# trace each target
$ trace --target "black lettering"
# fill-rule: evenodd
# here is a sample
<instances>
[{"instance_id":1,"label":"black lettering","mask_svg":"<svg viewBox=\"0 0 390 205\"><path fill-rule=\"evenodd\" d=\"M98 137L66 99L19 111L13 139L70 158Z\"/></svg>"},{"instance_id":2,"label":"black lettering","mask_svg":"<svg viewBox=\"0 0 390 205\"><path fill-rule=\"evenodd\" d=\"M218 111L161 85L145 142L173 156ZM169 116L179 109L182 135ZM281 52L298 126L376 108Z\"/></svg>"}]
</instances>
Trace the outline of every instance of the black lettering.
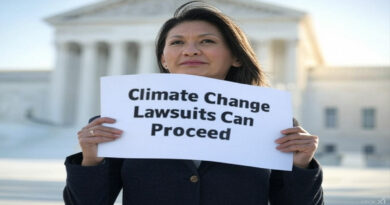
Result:
<instances>
[{"instance_id":1,"label":"black lettering","mask_svg":"<svg viewBox=\"0 0 390 205\"><path fill-rule=\"evenodd\" d=\"M249 117L244 117L243 120L243 124L246 125L253 126L254 122L254 119Z\"/></svg>"},{"instance_id":2,"label":"black lettering","mask_svg":"<svg viewBox=\"0 0 390 205\"><path fill-rule=\"evenodd\" d=\"M194 137L196 135L194 134L196 133L191 134L191 131L194 131L195 132L195 128L188 128L186 131L186 135L190 137Z\"/></svg>"},{"instance_id":3,"label":"black lettering","mask_svg":"<svg viewBox=\"0 0 390 205\"><path fill-rule=\"evenodd\" d=\"M207 131L204 129L198 129L196 133L198 137L206 137L206 135Z\"/></svg>"},{"instance_id":4,"label":"black lettering","mask_svg":"<svg viewBox=\"0 0 390 205\"><path fill-rule=\"evenodd\" d=\"M211 104L215 104L215 101L210 100L210 96L215 96L215 93L211 92L209 92L205 94L204 98L205 102Z\"/></svg>"},{"instance_id":5,"label":"black lettering","mask_svg":"<svg viewBox=\"0 0 390 205\"><path fill-rule=\"evenodd\" d=\"M174 118L178 118L179 116L179 110L177 109L172 109L171 112L171 116L169 117Z\"/></svg>"},{"instance_id":6,"label":"black lettering","mask_svg":"<svg viewBox=\"0 0 390 205\"><path fill-rule=\"evenodd\" d=\"M153 118L154 116L154 110L152 109L146 109L145 111L145 115L143 115L147 118Z\"/></svg>"},{"instance_id":7,"label":"black lettering","mask_svg":"<svg viewBox=\"0 0 390 205\"><path fill-rule=\"evenodd\" d=\"M206 120L205 114L209 114L202 108L203 109L199 110L200 115L200 119L205 120Z\"/></svg>"},{"instance_id":8,"label":"black lettering","mask_svg":"<svg viewBox=\"0 0 390 205\"><path fill-rule=\"evenodd\" d=\"M230 98L229 106L236 107L238 107L239 103L238 105L238 100L234 98Z\"/></svg>"},{"instance_id":9,"label":"black lettering","mask_svg":"<svg viewBox=\"0 0 390 205\"><path fill-rule=\"evenodd\" d=\"M168 109L155 109L155 113L157 118L158 118L162 117L167 118L169 113L170 113L170 110Z\"/></svg>"},{"instance_id":10,"label":"black lettering","mask_svg":"<svg viewBox=\"0 0 390 205\"><path fill-rule=\"evenodd\" d=\"M191 119L191 110L181 110L181 118L184 119Z\"/></svg>"},{"instance_id":11,"label":"black lettering","mask_svg":"<svg viewBox=\"0 0 390 205\"><path fill-rule=\"evenodd\" d=\"M165 127L164 132L164 136L168 136L169 135L169 131L172 130L172 127Z\"/></svg>"},{"instance_id":12,"label":"black lettering","mask_svg":"<svg viewBox=\"0 0 390 205\"><path fill-rule=\"evenodd\" d=\"M261 109L265 112L269 112L270 105L267 103L263 103L261 107Z\"/></svg>"},{"instance_id":13,"label":"black lettering","mask_svg":"<svg viewBox=\"0 0 390 205\"><path fill-rule=\"evenodd\" d=\"M195 93L190 93L189 96L189 100L193 102L197 102L198 99L198 95Z\"/></svg>"},{"instance_id":14,"label":"black lettering","mask_svg":"<svg viewBox=\"0 0 390 205\"><path fill-rule=\"evenodd\" d=\"M220 104L225 105L227 105L227 101L228 101L226 97L224 97L220 94L218 94L217 100L217 104L222 105Z\"/></svg>"},{"instance_id":15,"label":"black lettering","mask_svg":"<svg viewBox=\"0 0 390 205\"><path fill-rule=\"evenodd\" d=\"M150 88L147 88L146 95L146 100L150 100Z\"/></svg>"},{"instance_id":16,"label":"black lettering","mask_svg":"<svg viewBox=\"0 0 390 205\"><path fill-rule=\"evenodd\" d=\"M225 111L227 112L223 112L221 115L221 120L226 123L232 123L231 119L230 121L229 121L226 116L229 115L233 115L233 113L231 112Z\"/></svg>"},{"instance_id":17,"label":"black lettering","mask_svg":"<svg viewBox=\"0 0 390 205\"><path fill-rule=\"evenodd\" d=\"M160 100L167 100L168 98L168 92L164 91L153 91L152 94L152 99L150 100L157 100L155 99Z\"/></svg>"},{"instance_id":18,"label":"black lettering","mask_svg":"<svg viewBox=\"0 0 390 205\"><path fill-rule=\"evenodd\" d=\"M135 106L134 109L134 118L143 118L144 116L143 115L139 115L139 106Z\"/></svg>"},{"instance_id":19,"label":"black lettering","mask_svg":"<svg viewBox=\"0 0 390 205\"><path fill-rule=\"evenodd\" d=\"M131 100L138 100L139 99L137 96L136 98L134 92L139 92L139 89L132 89L130 90L128 95Z\"/></svg>"},{"instance_id":20,"label":"black lettering","mask_svg":"<svg viewBox=\"0 0 390 205\"><path fill-rule=\"evenodd\" d=\"M153 122L151 132L152 137L153 136L155 136L156 132L161 131L163 129L163 125L159 124L154 124Z\"/></svg>"},{"instance_id":21,"label":"black lettering","mask_svg":"<svg viewBox=\"0 0 390 205\"><path fill-rule=\"evenodd\" d=\"M173 129L173 134L176 136L182 136L184 133L184 129L180 127L177 127Z\"/></svg>"},{"instance_id":22,"label":"black lettering","mask_svg":"<svg viewBox=\"0 0 390 205\"><path fill-rule=\"evenodd\" d=\"M194 107L192 114L192 119L197 119L198 117L197 118L198 114L198 108L196 107Z\"/></svg>"},{"instance_id":23,"label":"black lettering","mask_svg":"<svg viewBox=\"0 0 390 205\"><path fill-rule=\"evenodd\" d=\"M257 113L258 112L259 112L260 107L260 103L258 102L251 102L250 104L251 112Z\"/></svg>"},{"instance_id":24,"label":"black lettering","mask_svg":"<svg viewBox=\"0 0 390 205\"><path fill-rule=\"evenodd\" d=\"M239 107L241 108L245 107L243 108L248 108L249 106L249 101L241 99L239 100L240 104Z\"/></svg>"},{"instance_id":25,"label":"black lettering","mask_svg":"<svg viewBox=\"0 0 390 205\"><path fill-rule=\"evenodd\" d=\"M219 138L222 140L229 140L230 138L231 129L229 128L225 131L221 131L219 135Z\"/></svg>"},{"instance_id":26,"label":"black lettering","mask_svg":"<svg viewBox=\"0 0 390 205\"><path fill-rule=\"evenodd\" d=\"M218 131L213 129L209 130L207 134L209 138L216 139L217 139Z\"/></svg>"},{"instance_id":27,"label":"black lettering","mask_svg":"<svg viewBox=\"0 0 390 205\"><path fill-rule=\"evenodd\" d=\"M208 112L208 114L207 112L208 116L207 120L211 121L215 121L216 119L215 115L217 114L214 112Z\"/></svg>"},{"instance_id":28,"label":"black lettering","mask_svg":"<svg viewBox=\"0 0 390 205\"><path fill-rule=\"evenodd\" d=\"M187 93L188 94L186 90L182 90L180 94L181 94L181 97L182 101L187 101L186 98Z\"/></svg>"},{"instance_id":29,"label":"black lettering","mask_svg":"<svg viewBox=\"0 0 390 205\"><path fill-rule=\"evenodd\" d=\"M170 97L169 95L169 100L174 101L178 101L179 99L179 93L177 92L171 92Z\"/></svg>"}]
</instances>

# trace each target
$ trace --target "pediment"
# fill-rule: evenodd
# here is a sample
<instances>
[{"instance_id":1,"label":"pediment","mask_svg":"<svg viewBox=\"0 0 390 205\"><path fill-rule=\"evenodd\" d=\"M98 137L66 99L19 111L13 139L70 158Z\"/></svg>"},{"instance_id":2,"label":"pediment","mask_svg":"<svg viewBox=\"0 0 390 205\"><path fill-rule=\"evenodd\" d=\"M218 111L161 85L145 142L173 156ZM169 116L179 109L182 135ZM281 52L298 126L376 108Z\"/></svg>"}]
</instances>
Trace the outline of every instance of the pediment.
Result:
<instances>
[{"instance_id":1,"label":"pediment","mask_svg":"<svg viewBox=\"0 0 390 205\"><path fill-rule=\"evenodd\" d=\"M188 0L107 0L86 6L66 12L47 18L46 21L53 25L79 23L98 23L115 22L136 20L143 19L165 19L173 15L175 9L187 1ZM228 15L232 16L236 19L243 18L265 18L269 19L288 18L293 19L300 18L306 14L303 12L291 9L270 4L263 3L255 0L208 0L207 2L215 6Z\"/></svg>"}]
</instances>

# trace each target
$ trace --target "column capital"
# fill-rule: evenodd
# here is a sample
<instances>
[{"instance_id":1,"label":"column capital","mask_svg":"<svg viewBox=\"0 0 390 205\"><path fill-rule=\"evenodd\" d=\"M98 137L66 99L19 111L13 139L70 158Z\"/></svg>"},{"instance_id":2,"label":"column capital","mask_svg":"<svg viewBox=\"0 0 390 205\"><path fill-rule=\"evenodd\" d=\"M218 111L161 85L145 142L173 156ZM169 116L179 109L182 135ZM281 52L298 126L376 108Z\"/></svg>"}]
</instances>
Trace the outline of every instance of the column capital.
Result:
<instances>
[{"instance_id":1,"label":"column capital","mask_svg":"<svg viewBox=\"0 0 390 205\"><path fill-rule=\"evenodd\" d=\"M128 41L118 40L109 40L111 41L107 41L108 45L125 45L129 42Z\"/></svg>"},{"instance_id":2,"label":"column capital","mask_svg":"<svg viewBox=\"0 0 390 205\"><path fill-rule=\"evenodd\" d=\"M96 41L85 41L78 43L84 48L96 48L98 46L98 42Z\"/></svg>"}]
</instances>

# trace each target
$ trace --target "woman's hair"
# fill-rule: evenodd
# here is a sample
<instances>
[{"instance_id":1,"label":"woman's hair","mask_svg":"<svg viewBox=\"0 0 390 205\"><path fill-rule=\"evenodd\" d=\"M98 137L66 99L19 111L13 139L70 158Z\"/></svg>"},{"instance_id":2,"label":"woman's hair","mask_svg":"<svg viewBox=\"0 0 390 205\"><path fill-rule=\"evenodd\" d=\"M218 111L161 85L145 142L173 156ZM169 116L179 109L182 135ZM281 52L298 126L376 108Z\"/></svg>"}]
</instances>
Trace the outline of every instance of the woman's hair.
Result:
<instances>
[{"instance_id":1,"label":"woman's hair","mask_svg":"<svg viewBox=\"0 0 390 205\"><path fill-rule=\"evenodd\" d=\"M225 41L229 48L233 56L237 58L241 65L240 67L231 67L229 70L225 80L240 83L254 85L266 86L268 85L263 71L261 70L260 65L256 58L255 54L242 30L227 16L214 7L203 2L197 1L191 1L180 6L175 12L173 17L165 22L161 29L157 38L156 53L158 65L161 73L168 73L169 71L165 69L161 63L161 59L165 45L168 32L174 27L184 22L193 21L205 21L215 26L223 36Z\"/></svg>"}]
</instances>

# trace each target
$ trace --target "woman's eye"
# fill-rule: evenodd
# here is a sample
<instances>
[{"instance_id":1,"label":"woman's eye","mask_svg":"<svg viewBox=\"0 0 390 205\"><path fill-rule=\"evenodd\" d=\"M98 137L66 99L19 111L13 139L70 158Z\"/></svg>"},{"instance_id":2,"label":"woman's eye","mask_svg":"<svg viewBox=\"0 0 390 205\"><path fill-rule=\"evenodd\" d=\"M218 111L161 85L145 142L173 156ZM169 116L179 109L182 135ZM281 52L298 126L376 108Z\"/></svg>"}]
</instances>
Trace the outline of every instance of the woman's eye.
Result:
<instances>
[{"instance_id":1,"label":"woman's eye","mask_svg":"<svg viewBox=\"0 0 390 205\"><path fill-rule=\"evenodd\" d=\"M210 39L205 39L200 42L202 43L215 43L215 41Z\"/></svg>"},{"instance_id":2,"label":"woman's eye","mask_svg":"<svg viewBox=\"0 0 390 205\"><path fill-rule=\"evenodd\" d=\"M175 41L173 41L168 44L170 45L176 45L183 44L183 41L177 40Z\"/></svg>"},{"instance_id":3,"label":"woman's eye","mask_svg":"<svg viewBox=\"0 0 390 205\"><path fill-rule=\"evenodd\" d=\"M205 39L200 42L202 43L214 43L216 42L210 39Z\"/></svg>"}]
</instances>

